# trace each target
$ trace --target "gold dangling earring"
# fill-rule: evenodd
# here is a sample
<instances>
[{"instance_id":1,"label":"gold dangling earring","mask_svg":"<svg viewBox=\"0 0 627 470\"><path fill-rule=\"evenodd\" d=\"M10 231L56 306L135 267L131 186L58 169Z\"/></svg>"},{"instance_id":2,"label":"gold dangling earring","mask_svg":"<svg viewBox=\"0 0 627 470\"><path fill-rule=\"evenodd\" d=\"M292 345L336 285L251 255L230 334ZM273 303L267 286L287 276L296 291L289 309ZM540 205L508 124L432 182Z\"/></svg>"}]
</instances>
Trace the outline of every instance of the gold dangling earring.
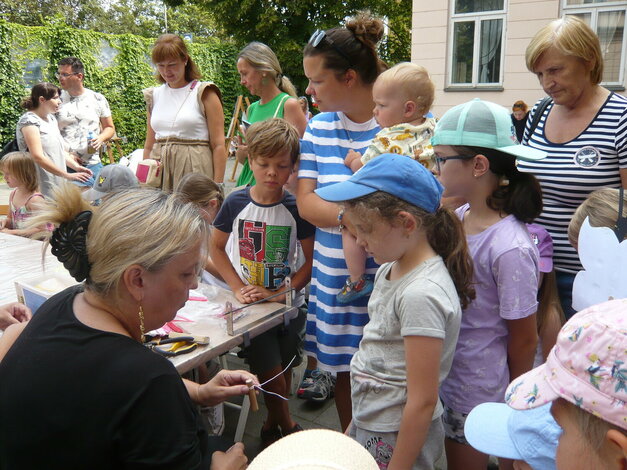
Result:
<instances>
[{"instance_id":1,"label":"gold dangling earring","mask_svg":"<svg viewBox=\"0 0 627 470\"><path fill-rule=\"evenodd\" d=\"M138 313L139 317L139 323L141 339L141 343L144 343L145 339L144 315L144 313L141 305L140 304Z\"/></svg>"}]
</instances>

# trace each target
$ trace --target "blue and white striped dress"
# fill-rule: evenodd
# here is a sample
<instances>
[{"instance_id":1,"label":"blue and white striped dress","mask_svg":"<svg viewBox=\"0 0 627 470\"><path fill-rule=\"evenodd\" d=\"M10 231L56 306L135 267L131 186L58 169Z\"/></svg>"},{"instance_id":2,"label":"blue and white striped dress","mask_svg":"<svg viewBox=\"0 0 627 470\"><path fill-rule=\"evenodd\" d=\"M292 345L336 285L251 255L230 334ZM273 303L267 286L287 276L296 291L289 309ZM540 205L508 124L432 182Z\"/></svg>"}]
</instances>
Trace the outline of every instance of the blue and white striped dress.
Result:
<instances>
[{"instance_id":1,"label":"blue and white striped dress","mask_svg":"<svg viewBox=\"0 0 627 470\"><path fill-rule=\"evenodd\" d=\"M544 208L542 213L536 222L544 227L551 235L554 245L554 264L556 271L576 273L582 269L577 253L568 241L567 230L575 211L592 191L606 187L615 188L620 187L621 182L619 168L627 168L627 99L612 92L588 127L577 137L567 143L553 143L547 139L544 130L545 122L554 104L548 106L532 136L528 137L528 127L536 111L538 102L534 108L527 123L523 144L548 152L548 158L536 162L518 161L518 170L532 173L537 177L542 187ZM582 158L585 165L594 165L589 167L581 166ZM579 151L578 163L574 162ZM589 160L585 161L586 155L590 156Z\"/></svg>"},{"instance_id":2,"label":"blue and white striped dress","mask_svg":"<svg viewBox=\"0 0 627 470\"><path fill-rule=\"evenodd\" d=\"M338 228L316 228L312 274L305 342L306 351L317 358L319 367L324 370L335 372L349 372L351 358L358 348L362 335L364 325L368 322L367 299L362 298L349 305L337 305L336 296L345 282L348 273L342 249L342 239ZM344 163L344 158L350 148L363 154L380 128L374 119L361 123L354 123L341 113L330 112L317 115L310 121L301 142L299 178L317 179L317 188L347 180L353 173ZM375 273L377 266L370 257L367 263L367 272Z\"/></svg>"}]
</instances>

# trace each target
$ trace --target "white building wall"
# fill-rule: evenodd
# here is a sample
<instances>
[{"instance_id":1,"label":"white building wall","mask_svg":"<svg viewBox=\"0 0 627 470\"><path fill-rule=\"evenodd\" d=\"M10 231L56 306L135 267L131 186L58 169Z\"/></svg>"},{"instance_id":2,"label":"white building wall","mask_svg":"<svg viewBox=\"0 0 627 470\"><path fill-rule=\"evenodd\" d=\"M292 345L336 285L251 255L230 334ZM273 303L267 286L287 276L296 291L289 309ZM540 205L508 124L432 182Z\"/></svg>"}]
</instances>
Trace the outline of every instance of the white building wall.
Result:
<instances>
[{"instance_id":1,"label":"white building wall","mask_svg":"<svg viewBox=\"0 0 627 470\"><path fill-rule=\"evenodd\" d=\"M509 108L516 101L521 99L531 106L544 95L534 75L527 70L524 57L526 48L533 35L543 26L560 16L560 0L507 0L507 14L505 24L505 43L503 91L490 91L477 89L458 91L446 91L448 44L449 38L450 0L413 0L412 42L411 61L424 66L429 70L436 85L436 96L433 109L436 116L440 116L451 107L477 97L498 103Z\"/></svg>"}]
</instances>

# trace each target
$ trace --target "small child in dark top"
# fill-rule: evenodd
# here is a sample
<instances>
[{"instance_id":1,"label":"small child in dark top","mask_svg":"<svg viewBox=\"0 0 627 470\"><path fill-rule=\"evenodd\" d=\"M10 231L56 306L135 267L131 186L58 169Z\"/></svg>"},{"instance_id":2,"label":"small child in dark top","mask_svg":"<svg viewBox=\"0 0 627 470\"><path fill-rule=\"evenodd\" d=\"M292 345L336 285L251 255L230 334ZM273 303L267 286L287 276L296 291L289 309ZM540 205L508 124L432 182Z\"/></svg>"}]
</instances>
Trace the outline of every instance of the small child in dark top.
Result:
<instances>
[{"instance_id":1,"label":"small child in dark top","mask_svg":"<svg viewBox=\"0 0 627 470\"><path fill-rule=\"evenodd\" d=\"M257 185L246 187L229 195L226 199L214 221L214 228L210 250L211 257L216 267L230 287L238 301L245 304L264 299L285 290L284 280L289 275L296 294L295 306L304 306L304 287L310 281L313 251L314 227L299 216L295 198L283 188L293 171L299 155L299 135L295 128L283 119L274 118L253 124L247 131L249 162ZM287 397L291 383L291 368L280 374L294 357L293 366L297 366L302 358L302 346L306 311L302 307L298 317L292 320L288 328L277 327L253 339L245 352L251 369L264 382L278 374L276 378L265 385L265 390ZM261 430L262 445L266 446L283 436L302 429L290 416L287 401L266 393L265 400L268 410L268 417ZM304 257L303 266L297 266L297 241L300 241ZM280 302L286 301L283 295L271 299ZM227 253L227 242L232 235L233 240Z\"/></svg>"}]
</instances>

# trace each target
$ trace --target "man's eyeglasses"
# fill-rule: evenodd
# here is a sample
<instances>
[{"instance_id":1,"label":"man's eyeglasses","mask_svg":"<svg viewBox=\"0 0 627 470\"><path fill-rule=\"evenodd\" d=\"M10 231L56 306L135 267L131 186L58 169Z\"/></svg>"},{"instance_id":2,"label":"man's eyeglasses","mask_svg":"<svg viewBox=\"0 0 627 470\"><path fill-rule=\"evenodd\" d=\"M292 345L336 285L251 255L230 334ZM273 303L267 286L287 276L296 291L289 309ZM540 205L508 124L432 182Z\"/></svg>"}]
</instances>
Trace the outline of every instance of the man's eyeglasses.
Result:
<instances>
[{"instance_id":1,"label":"man's eyeglasses","mask_svg":"<svg viewBox=\"0 0 627 470\"><path fill-rule=\"evenodd\" d=\"M446 156L442 157L438 156L435 157L436 167L438 174L441 172L441 168L447 160L467 160L472 159L475 157L473 156L467 156L457 155L455 156Z\"/></svg>"},{"instance_id":2,"label":"man's eyeglasses","mask_svg":"<svg viewBox=\"0 0 627 470\"><path fill-rule=\"evenodd\" d=\"M78 75L78 72L73 72L71 73L55 73L55 76L57 79L62 78L67 78L73 75Z\"/></svg>"},{"instance_id":3,"label":"man's eyeglasses","mask_svg":"<svg viewBox=\"0 0 627 470\"><path fill-rule=\"evenodd\" d=\"M316 30L309 39L308 43L312 45L314 48L318 48L323 40L324 40L339 54L348 62L349 66L352 66L352 62L346 53L328 36L324 30Z\"/></svg>"}]
</instances>

